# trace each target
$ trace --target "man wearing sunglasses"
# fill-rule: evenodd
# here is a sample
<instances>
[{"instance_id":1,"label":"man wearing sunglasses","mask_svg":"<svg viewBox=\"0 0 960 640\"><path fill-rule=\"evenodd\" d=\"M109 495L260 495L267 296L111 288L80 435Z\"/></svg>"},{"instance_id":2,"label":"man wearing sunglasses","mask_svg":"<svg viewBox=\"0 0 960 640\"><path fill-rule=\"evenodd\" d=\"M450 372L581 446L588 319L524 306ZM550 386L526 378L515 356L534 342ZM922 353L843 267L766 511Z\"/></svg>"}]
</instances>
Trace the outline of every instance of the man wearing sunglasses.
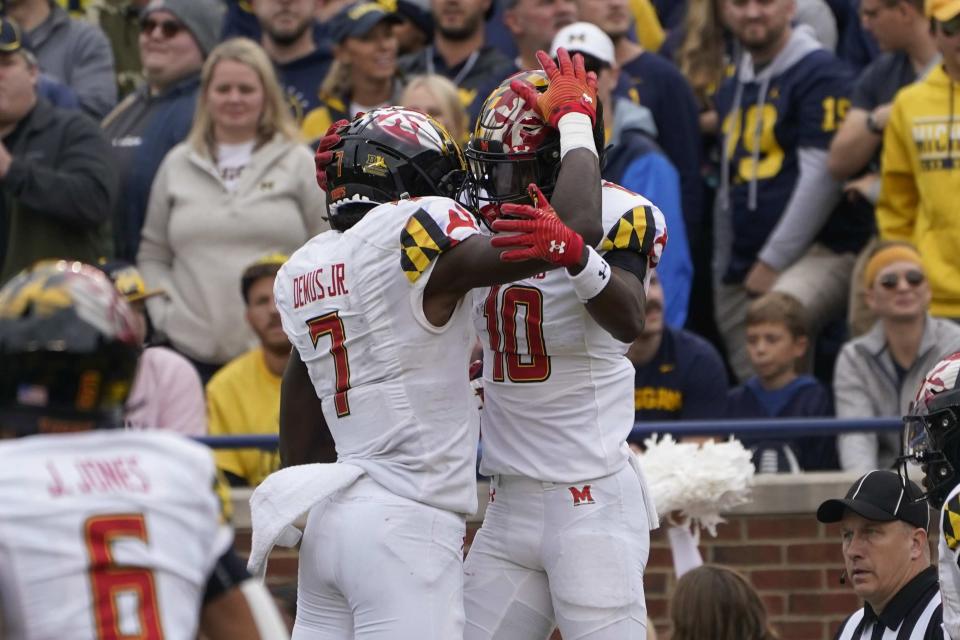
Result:
<instances>
[{"instance_id":1,"label":"man wearing sunglasses","mask_svg":"<svg viewBox=\"0 0 960 640\"><path fill-rule=\"evenodd\" d=\"M116 257L132 262L136 258L151 185L160 163L170 149L184 139L191 126L202 64L210 50L217 44L222 20L222 5L216 0L151 0L141 13L138 44L146 82L122 102L103 120L103 128L110 143L120 176L122 194L114 218L114 237Z\"/></svg>"},{"instance_id":2,"label":"man wearing sunglasses","mask_svg":"<svg viewBox=\"0 0 960 640\"><path fill-rule=\"evenodd\" d=\"M872 330L844 345L837 362L834 378L836 413L840 418L893 417L906 413L925 372L944 355L960 350L960 327L952 322L931 317L929 313L931 290L920 255L912 245L901 241L880 242L873 251L864 270L865 301L877 318ZM880 468L890 468L901 449L897 433L844 433L837 441L842 468L862 472Z\"/></svg>"},{"instance_id":3,"label":"man wearing sunglasses","mask_svg":"<svg viewBox=\"0 0 960 640\"><path fill-rule=\"evenodd\" d=\"M925 8L935 43L942 56L942 62L920 81L902 90L895 98L884 136L881 163L881 192L876 211L877 222L881 238L907 240L914 243L922 257L931 292L930 312L933 316L960 319L960 264L957 260L956 249L960 244L960 226L956 221L957 192L960 187L960 118L956 115L960 106L960 0L926 0Z\"/></svg>"}]
</instances>

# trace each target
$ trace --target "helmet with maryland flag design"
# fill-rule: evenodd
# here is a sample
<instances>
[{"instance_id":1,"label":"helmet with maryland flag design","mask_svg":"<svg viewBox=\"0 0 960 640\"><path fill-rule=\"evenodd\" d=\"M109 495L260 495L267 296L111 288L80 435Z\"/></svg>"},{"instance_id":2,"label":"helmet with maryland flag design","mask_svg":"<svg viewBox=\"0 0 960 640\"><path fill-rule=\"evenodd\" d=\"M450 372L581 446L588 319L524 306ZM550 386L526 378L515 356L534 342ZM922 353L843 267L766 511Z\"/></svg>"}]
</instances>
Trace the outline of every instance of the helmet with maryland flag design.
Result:
<instances>
[{"instance_id":1,"label":"helmet with maryland flag design","mask_svg":"<svg viewBox=\"0 0 960 640\"><path fill-rule=\"evenodd\" d=\"M343 231L354 225L370 210L378 205L408 197L441 196L457 199L463 189L467 174L465 161L461 149L442 125L422 112L396 107L385 107L358 116L338 132L341 141L331 148L333 159L326 167L329 189L328 204L331 227Z\"/></svg>"},{"instance_id":2,"label":"helmet with maryland flag design","mask_svg":"<svg viewBox=\"0 0 960 640\"><path fill-rule=\"evenodd\" d=\"M960 481L960 351L943 358L927 373L912 404L908 415L904 416L903 445L903 455L899 458L901 474L906 475L906 461L920 464L925 474L923 482L925 489L924 496L933 508L939 509L950 492Z\"/></svg>"},{"instance_id":3,"label":"helmet with maryland flag design","mask_svg":"<svg viewBox=\"0 0 960 640\"><path fill-rule=\"evenodd\" d=\"M561 164L559 132L548 125L510 86L513 80L526 81L542 93L547 90L548 80L545 72L538 70L520 71L503 81L489 96L483 104L474 130L465 152L472 177L470 183L472 206L488 225L499 216L499 205L508 202L524 202L528 201L527 186L531 183L536 183L548 198L555 187ZM594 132L596 147L602 158L604 139L602 109L599 103Z\"/></svg>"},{"instance_id":4,"label":"helmet with maryland flag design","mask_svg":"<svg viewBox=\"0 0 960 640\"><path fill-rule=\"evenodd\" d=\"M135 328L133 312L105 274L93 266L60 260L42 262L22 272L0 289L0 432L16 435L121 426L123 410L133 382L141 347Z\"/></svg>"}]
</instances>

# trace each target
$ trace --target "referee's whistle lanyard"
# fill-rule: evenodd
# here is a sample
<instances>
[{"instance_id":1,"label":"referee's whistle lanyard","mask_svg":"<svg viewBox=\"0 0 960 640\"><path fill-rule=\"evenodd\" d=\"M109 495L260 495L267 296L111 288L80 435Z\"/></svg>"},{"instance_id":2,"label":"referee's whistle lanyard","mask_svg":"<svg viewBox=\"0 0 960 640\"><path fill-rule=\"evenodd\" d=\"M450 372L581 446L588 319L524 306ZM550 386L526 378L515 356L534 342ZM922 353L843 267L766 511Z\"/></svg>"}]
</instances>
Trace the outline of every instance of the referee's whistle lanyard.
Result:
<instances>
[{"instance_id":1,"label":"referee's whistle lanyard","mask_svg":"<svg viewBox=\"0 0 960 640\"><path fill-rule=\"evenodd\" d=\"M451 80L455 86L459 87L461 83L469 74L477 63L480 54L478 50L471 53L464 63L460 71ZM426 70L428 74L437 74L434 62L435 49L433 45L429 45L424 49L425 55Z\"/></svg>"}]
</instances>

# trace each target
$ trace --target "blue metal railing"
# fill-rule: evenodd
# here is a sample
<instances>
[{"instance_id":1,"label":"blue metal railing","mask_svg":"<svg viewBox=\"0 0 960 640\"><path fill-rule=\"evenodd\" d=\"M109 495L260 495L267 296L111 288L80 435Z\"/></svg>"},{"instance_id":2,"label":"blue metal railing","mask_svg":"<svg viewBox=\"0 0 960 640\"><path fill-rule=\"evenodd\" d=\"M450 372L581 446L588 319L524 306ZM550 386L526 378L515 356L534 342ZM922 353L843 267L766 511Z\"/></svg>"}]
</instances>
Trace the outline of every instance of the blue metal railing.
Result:
<instances>
[{"instance_id":1,"label":"blue metal railing","mask_svg":"<svg viewBox=\"0 0 960 640\"><path fill-rule=\"evenodd\" d=\"M771 437L829 435L860 431L900 431L903 422L898 418L842 419L828 418L784 418L780 419L720 420L660 422L636 422L631 434L631 439L641 439L654 433L670 433L676 437L698 435L725 436L732 433L740 435L767 435ZM196 440L213 448L224 449L253 448L276 449L278 445L278 435L247 435L243 436L209 436L196 438Z\"/></svg>"}]
</instances>

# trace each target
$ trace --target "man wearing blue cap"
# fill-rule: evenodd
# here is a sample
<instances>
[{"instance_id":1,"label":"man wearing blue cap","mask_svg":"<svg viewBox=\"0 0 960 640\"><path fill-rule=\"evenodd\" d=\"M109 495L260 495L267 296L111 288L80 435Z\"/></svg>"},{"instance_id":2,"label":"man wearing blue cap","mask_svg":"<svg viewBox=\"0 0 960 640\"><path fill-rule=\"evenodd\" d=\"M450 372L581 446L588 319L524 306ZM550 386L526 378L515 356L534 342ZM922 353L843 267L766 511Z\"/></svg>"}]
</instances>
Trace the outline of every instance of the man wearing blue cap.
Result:
<instances>
[{"instance_id":1,"label":"man wearing blue cap","mask_svg":"<svg viewBox=\"0 0 960 640\"><path fill-rule=\"evenodd\" d=\"M343 119L351 119L359 113L397 103L401 88L397 71L398 43L392 28L402 20L378 2L364 1L349 5L337 13L327 24L328 32L334 46L335 62L320 88L321 105L305 115L302 125L302 131L306 140L314 141L324 134L333 122Z\"/></svg>"}]
</instances>

